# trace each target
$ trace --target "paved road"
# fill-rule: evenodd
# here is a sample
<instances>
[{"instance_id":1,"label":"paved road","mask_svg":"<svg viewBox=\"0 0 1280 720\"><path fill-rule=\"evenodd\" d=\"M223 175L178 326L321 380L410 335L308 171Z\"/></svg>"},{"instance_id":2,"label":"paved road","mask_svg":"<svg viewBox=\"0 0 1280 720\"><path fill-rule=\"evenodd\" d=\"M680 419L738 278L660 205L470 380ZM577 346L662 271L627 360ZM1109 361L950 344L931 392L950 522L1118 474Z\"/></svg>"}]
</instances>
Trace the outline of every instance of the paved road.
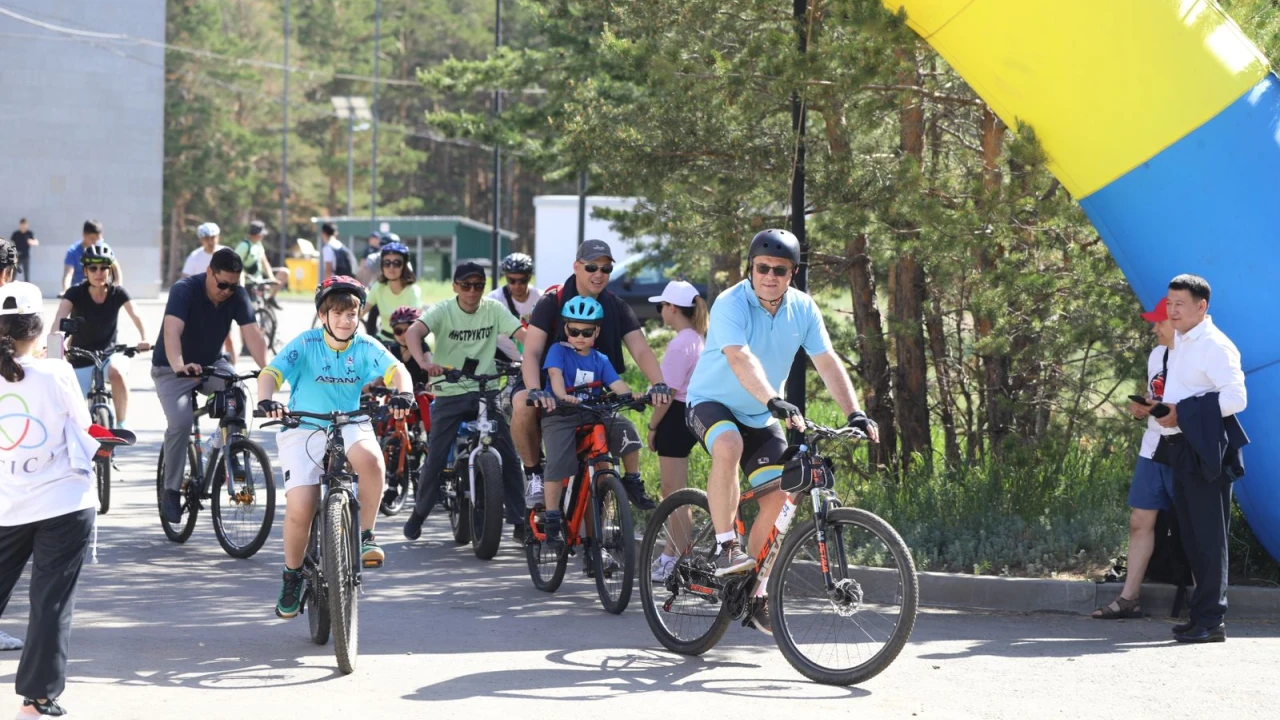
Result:
<instances>
[{"instance_id":1,"label":"paved road","mask_svg":"<svg viewBox=\"0 0 1280 720\"><path fill-rule=\"evenodd\" d=\"M792 717L806 711L865 717L1006 718L1076 717L1189 718L1273 718L1280 701L1275 658L1280 654L1280 623L1235 623L1225 646L1179 647L1170 642L1169 622L1154 619L1105 624L1078 617L923 612L909 646L890 669L860 688L830 688L802 681L765 636L735 626L715 650L695 659L660 651L635 603L620 617L602 612L592 583L574 574L555 596L533 590L519 549L507 540L495 561L485 564L451 542L444 517L432 517L418 543L404 542L395 523L382 524L388 566L368 574L361 602L360 665L350 677L338 673L329 647L309 643L305 618L282 622L272 613L282 563L278 516L274 537L253 560L230 560L217 545L206 514L185 546L168 543L155 518L154 467L163 421L145 372L133 373L136 404L132 424L141 442L122 457L111 513L101 519L100 564L86 566L77 607L68 688L63 698L75 717L221 719L234 716L336 718L552 716L577 712L628 718L661 714ZM25 634L26 605L24 584L0 623L7 633ZM18 657L0 653L0 682L12 683ZM305 305L290 309L291 323L306 322ZM156 329L160 306L146 305L147 321Z\"/></svg>"}]
</instances>

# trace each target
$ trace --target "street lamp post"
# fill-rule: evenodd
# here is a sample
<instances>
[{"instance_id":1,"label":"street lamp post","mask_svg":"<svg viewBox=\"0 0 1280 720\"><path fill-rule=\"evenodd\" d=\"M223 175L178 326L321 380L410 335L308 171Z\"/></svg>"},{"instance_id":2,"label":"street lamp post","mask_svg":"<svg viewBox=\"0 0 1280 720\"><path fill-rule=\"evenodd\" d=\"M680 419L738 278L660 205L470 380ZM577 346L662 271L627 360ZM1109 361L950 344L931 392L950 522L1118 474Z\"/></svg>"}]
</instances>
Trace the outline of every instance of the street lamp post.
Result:
<instances>
[{"instance_id":1,"label":"street lamp post","mask_svg":"<svg viewBox=\"0 0 1280 720\"><path fill-rule=\"evenodd\" d=\"M331 102L334 108L335 117L348 120L348 126L347 161L346 216L350 218L353 214L353 139L355 131L368 129L372 116L367 98L356 96L331 96ZM361 121L361 125L356 125L357 120Z\"/></svg>"}]
</instances>

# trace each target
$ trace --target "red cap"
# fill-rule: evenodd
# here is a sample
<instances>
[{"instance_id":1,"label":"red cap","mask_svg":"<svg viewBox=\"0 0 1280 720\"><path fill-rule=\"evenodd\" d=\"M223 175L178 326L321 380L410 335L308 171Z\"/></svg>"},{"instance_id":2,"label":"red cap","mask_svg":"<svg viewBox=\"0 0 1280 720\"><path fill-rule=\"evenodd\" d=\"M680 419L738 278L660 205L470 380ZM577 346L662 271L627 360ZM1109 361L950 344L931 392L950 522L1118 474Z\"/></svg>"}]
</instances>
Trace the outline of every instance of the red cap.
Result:
<instances>
[{"instance_id":1,"label":"red cap","mask_svg":"<svg viewBox=\"0 0 1280 720\"><path fill-rule=\"evenodd\" d=\"M1161 298L1152 311L1140 314L1143 320L1154 323L1160 322L1168 319L1167 308L1167 298Z\"/></svg>"}]
</instances>

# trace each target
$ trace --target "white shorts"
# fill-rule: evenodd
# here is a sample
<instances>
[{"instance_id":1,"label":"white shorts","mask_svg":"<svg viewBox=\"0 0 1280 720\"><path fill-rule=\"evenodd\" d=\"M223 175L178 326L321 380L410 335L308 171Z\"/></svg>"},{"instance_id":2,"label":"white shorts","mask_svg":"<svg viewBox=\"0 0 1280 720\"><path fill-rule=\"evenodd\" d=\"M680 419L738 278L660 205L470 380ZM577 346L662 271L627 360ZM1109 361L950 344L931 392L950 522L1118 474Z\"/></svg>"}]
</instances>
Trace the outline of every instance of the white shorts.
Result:
<instances>
[{"instance_id":1,"label":"white shorts","mask_svg":"<svg viewBox=\"0 0 1280 720\"><path fill-rule=\"evenodd\" d=\"M305 426L280 432L277 436L278 455L284 472L284 486L286 495L293 487L318 485L324 470L322 463L324 458L326 434L324 430L315 430ZM367 440L377 446L377 439L369 422L344 426L342 432L345 446L348 450L361 440Z\"/></svg>"}]
</instances>

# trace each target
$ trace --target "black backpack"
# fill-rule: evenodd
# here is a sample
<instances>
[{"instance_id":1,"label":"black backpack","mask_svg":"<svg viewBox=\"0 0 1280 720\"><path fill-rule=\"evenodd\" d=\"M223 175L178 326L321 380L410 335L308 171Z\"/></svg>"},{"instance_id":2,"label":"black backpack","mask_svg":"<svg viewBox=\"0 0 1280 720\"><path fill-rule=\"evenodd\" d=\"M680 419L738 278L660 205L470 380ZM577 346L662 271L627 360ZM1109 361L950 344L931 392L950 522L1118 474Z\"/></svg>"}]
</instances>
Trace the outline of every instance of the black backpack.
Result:
<instances>
[{"instance_id":1,"label":"black backpack","mask_svg":"<svg viewBox=\"0 0 1280 720\"><path fill-rule=\"evenodd\" d=\"M334 274L354 277L356 261L354 255L350 249L344 245L340 248L335 247Z\"/></svg>"}]
</instances>

